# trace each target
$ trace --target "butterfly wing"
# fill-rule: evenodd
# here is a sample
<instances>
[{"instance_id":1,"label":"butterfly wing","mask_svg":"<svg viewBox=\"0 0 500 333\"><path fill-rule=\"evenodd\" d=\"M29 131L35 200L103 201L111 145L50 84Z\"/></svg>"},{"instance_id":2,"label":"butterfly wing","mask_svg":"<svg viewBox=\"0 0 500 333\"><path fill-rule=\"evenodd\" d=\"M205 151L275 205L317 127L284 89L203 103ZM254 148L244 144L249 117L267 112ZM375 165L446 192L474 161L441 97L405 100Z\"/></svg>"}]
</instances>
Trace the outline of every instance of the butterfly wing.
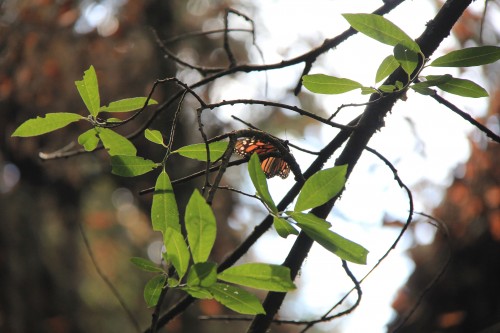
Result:
<instances>
[{"instance_id":1,"label":"butterfly wing","mask_svg":"<svg viewBox=\"0 0 500 333\"><path fill-rule=\"evenodd\" d=\"M278 150L275 146L271 144L255 138L245 138L237 140L234 150L238 155L246 157L254 153L260 155L273 152L278 152ZM265 159L261 163L261 167L265 174L267 178L271 178L277 175L284 179L288 177L290 170L288 163L283 159L279 157L270 157Z\"/></svg>"}]
</instances>

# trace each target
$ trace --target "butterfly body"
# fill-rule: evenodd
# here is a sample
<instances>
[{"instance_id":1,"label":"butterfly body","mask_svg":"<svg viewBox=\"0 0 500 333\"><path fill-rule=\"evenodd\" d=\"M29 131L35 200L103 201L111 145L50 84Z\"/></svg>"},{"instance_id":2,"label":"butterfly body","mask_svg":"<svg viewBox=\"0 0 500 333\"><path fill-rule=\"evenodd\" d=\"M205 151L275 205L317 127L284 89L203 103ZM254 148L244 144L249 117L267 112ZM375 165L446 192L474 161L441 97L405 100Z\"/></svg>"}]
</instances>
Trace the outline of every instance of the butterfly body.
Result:
<instances>
[{"instance_id":1,"label":"butterfly body","mask_svg":"<svg viewBox=\"0 0 500 333\"><path fill-rule=\"evenodd\" d=\"M248 157L254 153L261 155L268 153L279 153L279 149L275 145L260 139L254 138L242 138L237 141L234 150L240 156ZM271 178L277 175L284 179L288 177L290 170L289 164L281 157L272 156L262 160L261 167L267 178ZM286 148L288 148L285 141L284 143Z\"/></svg>"}]
</instances>

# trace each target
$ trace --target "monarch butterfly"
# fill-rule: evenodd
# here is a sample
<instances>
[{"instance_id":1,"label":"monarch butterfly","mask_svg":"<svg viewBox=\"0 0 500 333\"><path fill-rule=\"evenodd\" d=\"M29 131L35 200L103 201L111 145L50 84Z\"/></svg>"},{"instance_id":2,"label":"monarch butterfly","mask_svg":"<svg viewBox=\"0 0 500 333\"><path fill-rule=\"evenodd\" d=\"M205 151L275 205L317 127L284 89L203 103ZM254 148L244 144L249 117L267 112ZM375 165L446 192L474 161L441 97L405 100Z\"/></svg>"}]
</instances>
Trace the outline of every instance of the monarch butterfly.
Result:
<instances>
[{"instance_id":1,"label":"monarch butterfly","mask_svg":"<svg viewBox=\"0 0 500 333\"><path fill-rule=\"evenodd\" d=\"M279 152L278 148L272 144L254 137L255 138L245 138L237 140L234 150L236 154L246 157L254 153L260 155L275 152ZM277 175L284 179L288 177L290 171L290 167L286 161L280 157L276 157L272 156L265 159L261 162L261 167L267 178L271 178ZM286 142L285 143L285 147L287 147Z\"/></svg>"}]
</instances>

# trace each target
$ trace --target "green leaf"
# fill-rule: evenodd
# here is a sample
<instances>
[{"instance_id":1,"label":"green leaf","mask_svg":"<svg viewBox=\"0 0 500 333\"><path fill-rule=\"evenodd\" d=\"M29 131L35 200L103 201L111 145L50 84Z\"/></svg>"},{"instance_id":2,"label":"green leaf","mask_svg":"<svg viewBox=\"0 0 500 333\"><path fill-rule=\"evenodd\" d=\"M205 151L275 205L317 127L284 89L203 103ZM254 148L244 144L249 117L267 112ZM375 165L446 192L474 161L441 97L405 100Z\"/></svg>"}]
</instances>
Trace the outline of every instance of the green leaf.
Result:
<instances>
[{"instance_id":1,"label":"green leaf","mask_svg":"<svg viewBox=\"0 0 500 333\"><path fill-rule=\"evenodd\" d=\"M278 213L278 210L271 196L269 191L265 174L262 170L258 154L254 153L251 157L248 164L248 171L253 184L256 189L259 196L265 203L268 209L274 213Z\"/></svg>"},{"instance_id":2,"label":"green leaf","mask_svg":"<svg viewBox=\"0 0 500 333\"><path fill-rule=\"evenodd\" d=\"M273 219L273 224L277 232L282 238L286 238L291 234L298 235L299 233L290 223L285 220L285 219L274 216Z\"/></svg>"},{"instance_id":3,"label":"green leaf","mask_svg":"<svg viewBox=\"0 0 500 333\"><path fill-rule=\"evenodd\" d=\"M477 84L472 81L464 79L453 78L442 84L437 84L437 87L446 92L457 95L465 97L477 98L482 97L487 97L488 95L487 91L483 88Z\"/></svg>"},{"instance_id":4,"label":"green leaf","mask_svg":"<svg viewBox=\"0 0 500 333\"><path fill-rule=\"evenodd\" d=\"M463 67L478 66L495 62L500 59L500 47L496 46L482 46L478 47L473 47L460 50L453 51L434 60L430 65L434 67Z\"/></svg>"},{"instance_id":5,"label":"green leaf","mask_svg":"<svg viewBox=\"0 0 500 333\"><path fill-rule=\"evenodd\" d=\"M147 282L144 291L144 298L148 307L154 307L158 303L159 297L167 279L166 275L161 274L154 277Z\"/></svg>"},{"instance_id":6,"label":"green leaf","mask_svg":"<svg viewBox=\"0 0 500 333\"><path fill-rule=\"evenodd\" d=\"M215 241L216 233L216 221L211 208L197 189L195 189L186 207L185 222L188 239L194 263L204 262L207 260Z\"/></svg>"},{"instance_id":7,"label":"green leaf","mask_svg":"<svg viewBox=\"0 0 500 333\"><path fill-rule=\"evenodd\" d=\"M409 87L418 93L428 96L436 94L434 93L436 92L432 89L422 86L417 86L414 84Z\"/></svg>"},{"instance_id":8,"label":"green leaf","mask_svg":"<svg viewBox=\"0 0 500 333\"><path fill-rule=\"evenodd\" d=\"M378 87L379 90L386 93L391 93L397 90L397 87L394 85L380 85L382 86Z\"/></svg>"},{"instance_id":9,"label":"green leaf","mask_svg":"<svg viewBox=\"0 0 500 333\"><path fill-rule=\"evenodd\" d=\"M147 97L137 97L133 98L129 98L116 101L110 103L109 106L102 106L99 111L108 112L127 112L137 110L143 108L146 102ZM147 105L159 104L158 102L150 98Z\"/></svg>"},{"instance_id":10,"label":"green leaf","mask_svg":"<svg viewBox=\"0 0 500 333\"><path fill-rule=\"evenodd\" d=\"M169 227L181 233L181 227L179 221L179 213L175 195L168 175L163 169L156 181L152 202L151 215L153 230L165 233Z\"/></svg>"},{"instance_id":11,"label":"green leaf","mask_svg":"<svg viewBox=\"0 0 500 333\"><path fill-rule=\"evenodd\" d=\"M192 266L188 274L187 281L187 285L190 287L209 287L215 284L217 280L217 268L216 264L207 262L197 263Z\"/></svg>"},{"instance_id":12,"label":"green leaf","mask_svg":"<svg viewBox=\"0 0 500 333\"><path fill-rule=\"evenodd\" d=\"M159 164L147 159L137 156L120 155L111 156L112 173L119 176L128 177L133 177L141 175L149 172L159 166Z\"/></svg>"},{"instance_id":13,"label":"green leaf","mask_svg":"<svg viewBox=\"0 0 500 333\"><path fill-rule=\"evenodd\" d=\"M323 219L318 217L312 213L307 213L307 214L299 212L289 212L289 214L294 220L303 224L312 225L316 226L319 228L323 228L328 229L331 227L331 223Z\"/></svg>"},{"instance_id":14,"label":"green leaf","mask_svg":"<svg viewBox=\"0 0 500 333\"><path fill-rule=\"evenodd\" d=\"M313 74L311 75L306 75L302 77L302 82L305 87L312 92L316 93L325 94L341 94L358 88L362 88L361 84L355 81L345 78L340 78L327 75L323 74Z\"/></svg>"},{"instance_id":15,"label":"green leaf","mask_svg":"<svg viewBox=\"0 0 500 333\"><path fill-rule=\"evenodd\" d=\"M401 29L393 23L380 15L372 14L342 14L342 15L354 29L382 43L393 46L400 43L416 53L421 53L420 48L417 43L413 40Z\"/></svg>"},{"instance_id":16,"label":"green leaf","mask_svg":"<svg viewBox=\"0 0 500 333\"><path fill-rule=\"evenodd\" d=\"M342 259L359 264L366 264L366 262L368 251L360 245L345 238L323 226L313 223L309 223L309 220L303 220L303 222L298 222L298 226L311 238L328 250Z\"/></svg>"},{"instance_id":17,"label":"green leaf","mask_svg":"<svg viewBox=\"0 0 500 333\"><path fill-rule=\"evenodd\" d=\"M443 84L449 81L453 78L451 74L447 74L443 75L431 75L425 76L425 81L420 82L413 84L419 87L431 87L436 86L440 84Z\"/></svg>"},{"instance_id":18,"label":"green leaf","mask_svg":"<svg viewBox=\"0 0 500 333\"><path fill-rule=\"evenodd\" d=\"M64 113L48 113L43 117L39 117L27 120L23 123L16 129L12 135L14 137L28 137L40 135L51 132L64 127L74 122L81 120L85 118L80 115L73 113Z\"/></svg>"},{"instance_id":19,"label":"green leaf","mask_svg":"<svg viewBox=\"0 0 500 333\"><path fill-rule=\"evenodd\" d=\"M213 297L211 293L206 288L198 287L194 286L196 287L186 287L180 288L190 294L193 297L199 299L213 299Z\"/></svg>"},{"instance_id":20,"label":"green leaf","mask_svg":"<svg viewBox=\"0 0 500 333\"><path fill-rule=\"evenodd\" d=\"M395 55L389 55L383 60L378 69L376 75L375 82L377 83L384 79L394 72L400 65L399 63L394 56Z\"/></svg>"},{"instance_id":21,"label":"green leaf","mask_svg":"<svg viewBox=\"0 0 500 333\"><path fill-rule=\"evenodd\" d=\"M199 144L195 144L182 147L172 153L176 152L183 156L201 161L207 161L206 146L204 142ZM213 142L209 144L210 155L210 159L212 162L217 160L222 157L227 148L229 142L221 141Z\"/></svg>"},{"instance_id":22,"label":"green leaf","mask_svg":"<svg viewBox=\"0 0 500 333\"><path fill-rule=\"evenodd\" d=\"M164 270L156 264L151 261L150 260L138 257L134 257L130 258L130 260L135 266L144 271L151 272L156 272L160 273L164 272Z\"/></svg>"},{"instance_id":23,"label":"green leaf","mask_svg":"<svg viewBox=\"0 0 500 333\"><path fill-rule=\"evenodd\" d=\"M94 151L97 146L99 142L98 131L94 128L92 128L87 131L81 134L78 138L78 143L82 145L86 151Z\"/></svg>"},{"instance_id":24,"label":"green leaf","mask_svg":"<svg viewBox=\"0 0 500 333\"><path fill-rule=\"evenodd\" d=\"M290 277L290 269L284 266L259 263L249 263L231 267L217 275L220 280L253 288L271 291L282 292L286 292L295 289L296 287Z\"/></svg>"},{"instance_id":25,"label":"green leaf","mask_svg":"<svg viewBox=\"0 0 500 333\"><path fill-rule=\"evenodd\" d=\"M347 165L343 165L319 171L310 177L305 183L299 195L295 206L294 211L302 211L322 205L339 193L344 186L346 180L345 178L347 170Z\"/></svg>"},{"instance_id":26,"label":"green leaf","mask_svg":"<svg viewBox=\"0 0 500 333\"><path fill-rule=\"evenodd\" d=\"M163 137L160 131L156 130L153 130L147 129L145 131L144 130L145 138L152 142L163 146L166 147L166 146L164 143Z\"/></svg>"},{"instance_id":27,"label":"green leaf","mask_svg":"<svg viewBox=\"0 0 500 333\"><path fill-rule=\"evenodd\" d=\"M361 89L361 93L362 95L366 95L376 93L378 94L379 92L375 89L371 87L362 87Z\"/></svg>"},{"instance_id":28,"label":"green leaf","mask_svg":"<svg viewBox=\"0 0 500 333\"><path fill-rule=\"evenodd\" d=\"M208 288L208 289L217 301L224 305L230 309L239 313L244 314L254 315L259 314L264 314L265 312L260 302L256 296L240 288L226 284L217 283Z\"/></svg>"},{"instance_id":29,"label":"green leaf","mask_svg":"<svg viewBox=\"0 0 500 333\"><path fill-rule=\"evenodd\" d=\"M410 49L403 45L398 43L394 48L394 56L405 72L410 76L416 68L418 64L418 54Z\"/></svg>"},{"instance_id":30,"label":"green leaf","mask_svg":"<svg viewBox=\"0 0 500 333\"><path fill-rule=\"evenodd\" d=\"M126 155L133 156L137 154L137 150L133 144L128 139L112 130L107 128L98 128L98 134L104 146L107 150L110 156L119 155Z\"/></svg>"},{"instance_id":31,"label":"green leaf","mask_svg":"<svg viewBox=\"0 0 500 333\"><path fill-rule=\"evenodd\" d=\"M96 73L94 67L90 65L90 68L84 72L83 80L74 82L80 95L91 115L95 117L99 113L100 105L100 99L98 87L98 83Z\"/></svg>"},{"instance_id":32,"label":"green leaf","mask_svg":"<svg viewBox=\"0 0 500 333\"><path fill-rule=\"evenodd\" d=\"M166 231L164 233L164 243L166 252L164 257L165 257L167 261L172 263L177 272L179 280L181 280L185 274L188 268L189 264L190 256L188 248L183 236L181 232L171 227L167 227Z\"/></svg>"}]
</instances>

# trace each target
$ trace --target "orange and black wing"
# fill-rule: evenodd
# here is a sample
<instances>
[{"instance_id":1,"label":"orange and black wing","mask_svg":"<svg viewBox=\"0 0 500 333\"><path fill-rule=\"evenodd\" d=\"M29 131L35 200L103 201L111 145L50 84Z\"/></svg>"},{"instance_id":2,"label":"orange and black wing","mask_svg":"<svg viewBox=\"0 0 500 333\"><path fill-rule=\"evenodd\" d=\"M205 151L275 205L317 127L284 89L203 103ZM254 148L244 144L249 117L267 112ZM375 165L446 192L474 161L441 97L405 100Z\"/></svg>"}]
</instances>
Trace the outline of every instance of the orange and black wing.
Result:
<instances>
[{"instance_id":1,"label":"orange and black wing","mask_svg":"<svg viewBox=\"0 0 500 333\"><path fill-rule=\"evenodd\" d=\"M289 164L283 159L279 157L269 157L261 162L261 167L265 174L267 178L271 178L277 175L284 179L288 177L290 170Z\"/></svg>"},{"instance_id":2,"label":"orange and black wing","mask_svg":"<svg viewBox=\"0 0 500 333\"><path fill-rule=\"evenodd\" d=\"M266 153L275 152L279 150L273 145L269 143L259 140L255 138L244 138L237 140L234 151L238 154L245 157L256 153L259 155L261 155Z\"/></svg>"}]
</instances>

